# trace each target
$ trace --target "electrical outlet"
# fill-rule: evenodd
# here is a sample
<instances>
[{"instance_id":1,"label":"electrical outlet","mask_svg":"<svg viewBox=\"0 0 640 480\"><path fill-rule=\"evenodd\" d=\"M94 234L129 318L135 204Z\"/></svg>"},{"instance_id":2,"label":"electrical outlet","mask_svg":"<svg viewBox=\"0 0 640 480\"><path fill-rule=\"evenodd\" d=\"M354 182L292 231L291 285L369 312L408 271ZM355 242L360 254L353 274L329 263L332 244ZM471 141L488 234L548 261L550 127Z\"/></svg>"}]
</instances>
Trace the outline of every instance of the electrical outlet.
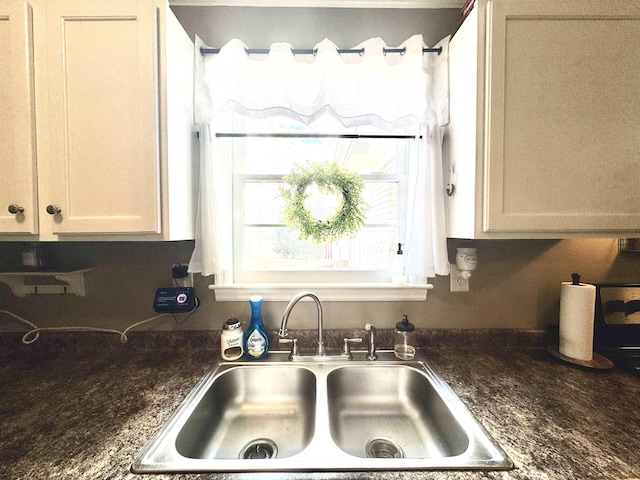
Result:
<instances>
[{"instance_id":1,"label":"electrical outlet","mask_svg":"<svg viewBox=\"0 0 640 480\"><path fill-rule=\"evenodd\" d=\"M461 271L457 267L454 263L450 265L451 270L450 277L450 292L469 292L469 278L463 276Z\"/></svg>"}]
</instances>

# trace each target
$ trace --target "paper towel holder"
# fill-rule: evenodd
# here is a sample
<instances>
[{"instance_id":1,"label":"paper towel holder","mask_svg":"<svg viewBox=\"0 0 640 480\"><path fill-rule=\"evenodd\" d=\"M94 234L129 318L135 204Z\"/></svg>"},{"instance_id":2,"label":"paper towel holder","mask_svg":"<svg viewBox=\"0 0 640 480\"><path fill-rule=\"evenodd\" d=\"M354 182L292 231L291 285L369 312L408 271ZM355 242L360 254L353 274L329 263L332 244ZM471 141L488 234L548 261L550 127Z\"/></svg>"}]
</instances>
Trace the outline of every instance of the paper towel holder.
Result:
<instances>
[{"instance_id":1,"label":"paper towel holder","mask_svg":"<svg viewBox=\"0 0 640 480\"><path fill-rule=\"evenodd\" d=\"M552 356L564 362L586 369L598 371L608 371L614 368L613 362L607 358L593 351L592 360L582 360L563 355L560 351L558 345L549 345L547 348L547 352ZM580 285L580 274L576 273L571 273L572 281L572 285Z\"/></svg>"},{"instance_id":2,"label":"paper towel holder","mask_svg":"<svg viewBox=\"0 0 640 480\"><path fill-rule=\"evenodd\" d=\"M588 361L580 360L565 356L559 352L559 349L557 345L552 345L547 347L547 352L552 356L560 360L573 365L586 369L600 371L611 371L614 367L613 362L607 358L595 352L593 354L593 358Z\"/></svg>"}]
</instances>

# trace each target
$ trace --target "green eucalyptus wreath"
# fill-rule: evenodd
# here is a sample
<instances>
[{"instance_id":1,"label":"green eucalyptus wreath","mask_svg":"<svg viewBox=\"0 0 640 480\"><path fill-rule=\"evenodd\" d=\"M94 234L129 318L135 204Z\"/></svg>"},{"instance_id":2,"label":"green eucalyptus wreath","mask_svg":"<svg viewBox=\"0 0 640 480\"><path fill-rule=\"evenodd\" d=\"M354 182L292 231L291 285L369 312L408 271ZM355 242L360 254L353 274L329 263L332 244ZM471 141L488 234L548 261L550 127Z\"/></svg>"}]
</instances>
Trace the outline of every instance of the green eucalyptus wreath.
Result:
<instances>
[{"instance_id":1,"label":"green eucalyptus wreath","mask_svg":"<svg viewBox=\"0 0 640 480\"><path fill-rule=\"evenodd\" d=\"M280 193L286 204L283 213L284 219L291 229L299 230L301 239L311 238L316 243L340 239L345 236L351 236L364 226L365 213L369 206L363 202L361 195L364 188L364 183L358 174L341 167L336 162L329 164L316 163L303 165L295 165L291 172L283 177L288 186L280 188ZM306 190L314 183L322 194L342 195L339 207L331 217L325 220L315 219L305 205L305 201L310 197Z\"/></svg>"}]
</instances>

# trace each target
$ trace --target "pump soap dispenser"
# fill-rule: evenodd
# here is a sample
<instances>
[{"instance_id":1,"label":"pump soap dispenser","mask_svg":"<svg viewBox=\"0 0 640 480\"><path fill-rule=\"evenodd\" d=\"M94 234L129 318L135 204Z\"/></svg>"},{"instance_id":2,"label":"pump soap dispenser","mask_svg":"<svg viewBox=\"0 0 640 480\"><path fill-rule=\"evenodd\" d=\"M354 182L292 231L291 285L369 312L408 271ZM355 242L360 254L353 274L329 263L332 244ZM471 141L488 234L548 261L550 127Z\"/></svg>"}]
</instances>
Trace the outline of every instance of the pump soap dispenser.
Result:
<instances>
[{"instance_id":1,"label":"pump soap dispenser","mask_svg":"<svg viewBox=\"0 0 640 480\"><path fill-rule=\"evenodd\" d=\"M402 360L410 360L414 358L416 350L415 346L414 337L415 326L409 322L407 315L403 315L402 321L397 323L396 322L396 327L394 347L394 353L396 357Z\"/></svg>"}]
</instances>

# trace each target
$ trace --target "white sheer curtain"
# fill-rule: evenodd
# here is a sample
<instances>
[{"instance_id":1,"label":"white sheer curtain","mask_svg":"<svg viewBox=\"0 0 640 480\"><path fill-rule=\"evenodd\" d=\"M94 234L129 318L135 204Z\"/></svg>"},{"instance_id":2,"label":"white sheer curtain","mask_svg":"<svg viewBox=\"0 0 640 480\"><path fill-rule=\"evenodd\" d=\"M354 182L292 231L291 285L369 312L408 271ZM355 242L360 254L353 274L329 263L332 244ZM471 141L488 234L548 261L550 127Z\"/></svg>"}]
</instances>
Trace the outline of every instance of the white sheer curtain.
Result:
<instances>
[{"instance_id":1,"label":"white sheer curtain","mask_svg":"<svg viewBox=\"0 0 640 480\"><path fill-rule=\"evenodd\" d=\"M201 159L200 190L195 249L188 270L206 275L217 274L216 283L232 283L232 248L229 236L222 233L231 231L231 156L215 138L216 123L230 110L255 119L277 115L284 116L309 124L322 113L331 112L346 127L373 125L390 131L405 126L418 127L422 137L419 155L410 162L409 206L406 237L405 274L423 277L449 274L445 227L442 152L444 127L448 122L448 37L440 41L441 53L423 53L423 36L415 35L398 47L406 49L404 54L384 53L385 43L379 38L369 39L353 49L365 49L363 54L338 54L336 45L325 39L316 46L316 55L294 55L290 44L272 44L268 55L246 55L244 43L236 39L230 41L215 55L200 55L201 40L196 39L196 81L195 90L196 122L200 125Z\"/></svg>"}]
</instances>

